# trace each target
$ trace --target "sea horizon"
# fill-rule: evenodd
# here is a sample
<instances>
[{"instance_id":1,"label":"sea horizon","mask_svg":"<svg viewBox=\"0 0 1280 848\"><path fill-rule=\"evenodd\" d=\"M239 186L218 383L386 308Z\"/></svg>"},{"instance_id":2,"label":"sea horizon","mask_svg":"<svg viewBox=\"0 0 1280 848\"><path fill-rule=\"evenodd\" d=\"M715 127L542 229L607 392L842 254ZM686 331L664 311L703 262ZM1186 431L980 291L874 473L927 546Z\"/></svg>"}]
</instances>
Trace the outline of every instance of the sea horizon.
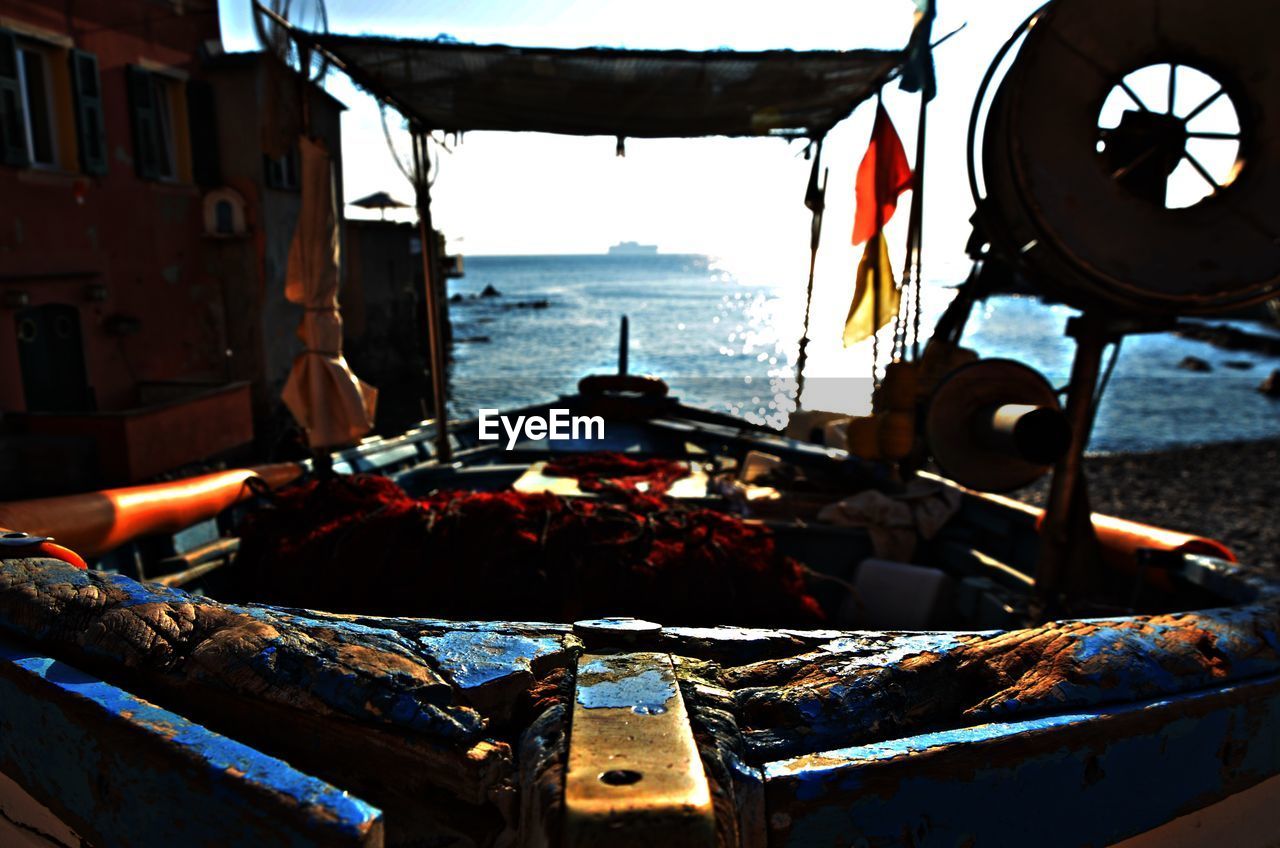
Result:
<instances>
[{"instance_id":1,"label":"sea horizon","mask_svg":"<svg viewBox=\"0 0 1280 848\"><path fill-rule=\"evenodd\" d=\"M468 254L465 277L449 281L449 293L462 298L450 306L456 344L451 375L452 415L471 418L480 406L506 408L541 402L572 392L582 375L616 372L620 317L629 318L630 371L662 376L681 400L781 428L795 405L795 363L803 318L803 284L790 275L781 282L742 282L717 257L706 253L663 253L624 257L605 253ZM1262 355L1222 350L1168 333L1127 337L1099 412L1089 451L1112 453L1280 436L1280 405L1255 390L1274 363ZM1073 309L1029 296L1005 296L976 305L962 343L985 357L1014 358L1041 372L1055 387L1067 384L1074 347L1064 331ZM829 301L812 314L804 408L858 414L870 408L870 344L844 350L838 338L844 312L828 306L840 293L826 292ZM920 344L954 294L954 281L926 280ZM1178 366L1189 355L1209 362L1211 373L1192 372ZM474 298L488 285L502 294L493 298ZM1257 331L1257 325L1222 321ZM881 365L888 347L882 338Z\"/></svg>"}]
</instances>

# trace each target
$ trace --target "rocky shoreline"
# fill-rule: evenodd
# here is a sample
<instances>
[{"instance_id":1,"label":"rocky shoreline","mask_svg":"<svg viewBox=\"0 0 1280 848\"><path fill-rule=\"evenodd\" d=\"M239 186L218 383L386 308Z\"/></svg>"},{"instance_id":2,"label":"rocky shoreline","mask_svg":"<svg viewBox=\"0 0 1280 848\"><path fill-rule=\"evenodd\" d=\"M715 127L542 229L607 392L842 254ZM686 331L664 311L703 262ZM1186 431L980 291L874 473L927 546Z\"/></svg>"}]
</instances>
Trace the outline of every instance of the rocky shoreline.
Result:
<instances>
[{"instance_id":1,"label":"rocky shoreline","mask_svg":"<svg viewBox=\"0 0 1280 848\"><path fill-rule=\"evenodd\" d=\"M1280 438L1206 445L1143 453L1089 455L1085 464L1093 510L1217 539L1232 548L1241 561L1280 569ZM1014 495L1025 502L1043 506L1048 488L1048 477Z\"/></svg>"}]
</instances>

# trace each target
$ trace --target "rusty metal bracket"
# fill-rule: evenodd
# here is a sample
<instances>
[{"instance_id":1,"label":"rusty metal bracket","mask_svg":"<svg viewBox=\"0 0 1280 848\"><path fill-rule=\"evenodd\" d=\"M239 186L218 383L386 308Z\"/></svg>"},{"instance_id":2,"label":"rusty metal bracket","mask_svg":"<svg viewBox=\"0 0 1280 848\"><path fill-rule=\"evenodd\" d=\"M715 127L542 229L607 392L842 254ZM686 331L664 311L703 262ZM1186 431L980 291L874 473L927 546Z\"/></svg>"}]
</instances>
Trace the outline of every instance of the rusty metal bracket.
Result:
<instances>
[{"instance_id":1,"label":"rusty metal bracket","mask_svg":"<svg viewBox=\"0 0 1280 848\"><path fill-rule=\"evenodd\" d=\"M567 846L714 846L715 823L709 787L669 655L658 653L587 654L579 659L565 785L565 842Z\"/></svg>"}]
</instances>

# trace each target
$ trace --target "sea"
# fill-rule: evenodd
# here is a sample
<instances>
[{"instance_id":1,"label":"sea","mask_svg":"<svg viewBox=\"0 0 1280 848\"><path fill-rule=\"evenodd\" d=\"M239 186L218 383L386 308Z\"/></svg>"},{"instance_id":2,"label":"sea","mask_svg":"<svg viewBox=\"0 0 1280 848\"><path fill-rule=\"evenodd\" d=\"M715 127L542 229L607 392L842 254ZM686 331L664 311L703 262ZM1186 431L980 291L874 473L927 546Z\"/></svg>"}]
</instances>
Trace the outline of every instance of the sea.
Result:
<instances>
[{"instance_id":1,"label":"sea","mask_svg":"<svg viewBox=\"0 0 1280 848\"><path fill-rule=\"evenodd\" d=\"M654 256L562 255L466 257L466 275L449 283L455 342L450 375L451 415L472 418L480 408L511 408L571 394L582 375L618 371L621 318L628 321L628 372L661 376L682 401L780 427L796 407L795 367L804 318L805 278L777 281L735 273L730 265L708 256L659 254ZM1280 435L1280 402L1255 391L1259 384L1280 362L1246 352L1226 351L1169 334L1146 334L1125 338L1098 411L1089 449L1094 452L1125 452ZM962 342L984 356L1016 359L1040 371L1055 386L1066 386L1075 343L1063 333L1074 310L1030 297L998 297L976 306ZM839 339L843 316L830 298L812 317L802 407L863 414L870 405L871 342L845 350ZM954 294L954 285L926 282L922 299L920 343ZM1189 355L1208 361L1212 371L1185 371L1178 364ZM891 342L891 328L882 333L878 360L883 363ZM1256 323L1229 322L1252 332L1277 332ZM497 295L480 296L487 287Z\"/></svg>"}]
</instances>

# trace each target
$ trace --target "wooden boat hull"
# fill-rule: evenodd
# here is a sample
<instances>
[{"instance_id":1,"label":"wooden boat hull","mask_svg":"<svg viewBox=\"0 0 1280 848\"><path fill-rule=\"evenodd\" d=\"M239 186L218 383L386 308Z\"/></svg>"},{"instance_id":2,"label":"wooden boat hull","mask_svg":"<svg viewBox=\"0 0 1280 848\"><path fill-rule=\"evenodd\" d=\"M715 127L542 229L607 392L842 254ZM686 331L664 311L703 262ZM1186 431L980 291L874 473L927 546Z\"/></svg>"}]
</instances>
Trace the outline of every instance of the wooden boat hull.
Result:
<instances>
[{"instance_id":1,"label":"wooden boat hull","mask_svg":"<svg viewBox=\"0 0 1280 848\"><path fill-rule=\"evenodd\" d=\"M205 825L218 843L356 845L441 843L488 845L583 844L568 767L575 742L569 716L587 701L583 665L625 656L655 658L672 669L697 757L681 766L704 779L713 820L711 843L722 845L1097 845L1121 842L1260 785L1280 773L1280 602L1271 576L1226 560L1180 554L1162 577L1222 603L1199 611L1070 620L1034 627L911 632L670 627L629 622L572 624L384 618L212 601L196 593L49 560L0 560L0 771L92 845L180 844ZM799 461L843 463L840 454L738 426L713 415L665 405L665 411L612 431L620 441L644 431L652 446L691 442L725 449L766 449ZM337 455L339 471L383 469L408 485L452 479L500 487L516 470L508 463L448 469L424 461L429 431ZM1034 518L975 499L967 505L970 537L1011 562L1034 543ZM612 812L622 845L656 814L622 797ZM620 703L630 722L646 721L642 697ZM105 772L127 778L126 789L88 777ZM162 793L171 816L156 815L150 800ZM474 450L463 429L457 453ZM701 844L691 834L670 844Z\"/></svg>"}]
</instances>

